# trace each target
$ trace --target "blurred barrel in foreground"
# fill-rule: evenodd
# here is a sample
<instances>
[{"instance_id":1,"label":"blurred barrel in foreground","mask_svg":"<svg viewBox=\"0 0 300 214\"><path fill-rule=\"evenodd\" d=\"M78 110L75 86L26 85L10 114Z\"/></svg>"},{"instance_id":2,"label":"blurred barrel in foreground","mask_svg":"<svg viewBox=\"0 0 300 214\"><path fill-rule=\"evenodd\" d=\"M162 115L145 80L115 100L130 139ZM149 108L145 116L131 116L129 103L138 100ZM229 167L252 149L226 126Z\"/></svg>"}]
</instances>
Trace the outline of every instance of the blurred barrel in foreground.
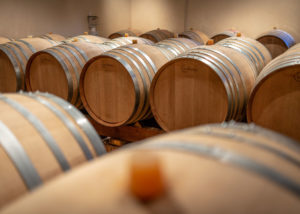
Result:
<instances>
[{"instance_id":1,"label":"blurred barrel in foreground","mask_svg":"<svg viewBox=\"0 0 300 214\"><path fill-rule=\"evenodd\" d=\"M300 141L300 65L300 44L293 47L272 61L266 66L258 77L250 98L247 111L247 117L249 122L253 122L259 125L276 131L291 137L299 141Z\"/></svg>"},{"instance_id":2,"label":"blurred barrel in foreground","mask_svg":"<svg viewBox=\"0 0 300 214\"><path fill-rule=\"evenodd\" d=\"M53 46L59 44L53 40L38 38L26 38L24 39L16 40L12 42L5 43L0 45L0 92L15 92L21 90L25 90L25 83L24 79L27 62L32 55L36 52Z\"/></svg>"},{"instance_id":3,"label":"blurred barrel in foreground","mask_svg":"<svg viewBox=\"0 0 300 214\"><path fill-rule=\"evenodd\" d=\"M37 94L25 93L23 94L0 94L0 101L0 179L0 208L21 196L53 178L101 154L105 153L105 148L97 134L86 118L75 108L63 100L50 94L36 93Z\"/></svg>"},{"instance_id":4,"label":"blurred barrel in foreground","mask_svg":"<svg viewBox=\"0 0 300 214\"><path fill-rule=\"evenodd\" d=\"M212 41L213 39L215 44L216 43L220 41L229 37L234 37L239 35L240 36L244 35L239 31L231 29L224 31L220 33L218 33L211 37Z\"/></svg>"},{"instance_id":5,"label":"blurred barrel in foreground","mask_svg":"<svg viewBox=\"0 0 300 214\"><path fill-rule=\"evenodd\" d=\"M48 33L49 34L45 34L41 36L40 37L40 38L44 38L60 42L65 40L66 38L63 36L58 34Z\"/></svg>"},{"instance_id":6,"label":"blurred barrel in foreground","mask_svg":"<svg viewBox=\"0 0 300 214\"><path fill-rule=\"evenodd\" d=\"M231 120L235 120L239 121L244 119L247 102L256 77L256 70L254 64L244 55L238 51L217 45L211 46L200 46L191 50L186 52L162 66L156 74L152 82L150 92L150 102L152 112L156 120L163 129L167 131L185 128L202 124L215 123Z\"/></svg>"},{"instance_id":7,"label":"blurred barrel in foreground","mask_svg":"<svg viewBox=\"0 0 300 214\"><path fill-rule=\"evenodd\" d=\"M236 50L240 52L248 58L255 66L258 74L272 59L271 55L267 48L259 42L253 39L245 37L229 37L229 38L221 40L221 41L217 43L217 44L222 46L231 48Z\"/></svg>"},{"instance_id":8,"label":"blurred barrel in foreground","mask_svg":"<svg viewBox=\"0 0 300 214\"><path fill-rule=\"evenodd\" d=\"M6 43L12 41L11 39L4 37L0 37L0 44Z\"/></svg>"},{"instance_id":9,"label":"blurred barrel in foreground","mask_svg":"<svg viewBox=\"0 0 300 214\"><path fill-rule=\"evenodd\" d=\"M80 81L80 95L85 108L93 119L102 125L114 127L132 123L144 119L148 118L151 114L149 103L149 90L152 79L159 68L168 61L168 57L158 48L152 45L138 44L116 48L90 60L83 69Z\"/></svg>"},{"instance_id":10,"label":"blurred barrel in foreground","mask_svg":"<svg viewBox=\"0 0 300 214\"><path fill-rule=\"evenodd\" d=\"M296 43L292 35L289 34L289 33L282 30L276 29L273 30L268 32L267 32L259 36L257 39L260 42L269 50L272 56L272 58L274 58L285 52L285 51L291 47Z\"/></svg>"},{"instance_id":11,"label":"blurred barrel in foreground","mask_svg":"<svg viewBox=\"0 0 300 214\"><path fill-rule=\"evenodd\" d=\"M184 38L192 39L193 40L199 42L199 45L205 45L207 43L208 39L209 39L207 35L200 31L191 29L187 31L185 31L179 34L179 37Z\"/></svg>"},{"instance_id":12,"label":"blurred barrel in foreground","mask_svg":"<svg viewBox=\"0 0 300 214\"><path fill-rule=\"evenodd\" d=\"M39 91L52 93L66 100L80 108L82 104L79 93L79 80L82 69L86 62L93 57L101 54L106 51L111 50L110 46L85 42L73 42L71 43L67 43L38 52L31 57L28 62L25 79L27 88L30 91Z\"/></svg>"},{"instance_id":13,"label":"blurred barrel in foreground","mask_svg":"<svg viewBox=\"0 0 300 214\"><path fill-rule=\"evenodd\" d=\"M154 42L155 43L156 43L163 40L170 38L174 38L174 33L171 32L167 30L159 29L158 27L158 29L150 31L145 33L140 36L141 37L148 39Z\"/></svg>"},{"instance_id":14,"label":"blurred barrel in foreground","mask_svg":"<svg viewBox=\"0 0 300 214\"><path fill-rule=\"evenodd\" d=\"M130 36L139 36L140 34L139 32L135 30L131 30L127 29L128 30L122 30L114 33L110 35L109 36L110 39L113 39L121 37Z\"/></svg>"},{"instance_id":15,"label":"blurred barrel in foreground","mask_svg":"<svg viewBox=\"0 0 300 214\"><path fill-rule=\"evenodd\" d=\"M93 213L183 213L190 214L194 213L219 214L263 214L267 213L278 214L286 213L293 214L298 214L300 209L299 199L300 195L300 148L292 140L258 127L239 124L219 124L200 127L151 139L135 146L112 153L60 178L7 208L1 214L29 213L34 214L57 214L74 213L78 214Z\"/></svg>"}]
</instances>

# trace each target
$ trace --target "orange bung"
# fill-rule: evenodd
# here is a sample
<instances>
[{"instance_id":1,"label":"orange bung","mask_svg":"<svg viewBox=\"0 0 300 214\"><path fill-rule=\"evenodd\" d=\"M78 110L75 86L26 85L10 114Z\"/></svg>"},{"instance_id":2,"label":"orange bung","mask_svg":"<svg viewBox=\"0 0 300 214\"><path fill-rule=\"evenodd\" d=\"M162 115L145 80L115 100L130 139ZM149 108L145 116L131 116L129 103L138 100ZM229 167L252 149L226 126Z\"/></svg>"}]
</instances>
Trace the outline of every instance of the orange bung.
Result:
<instances>
[{"instance_id":1,"label":"orange bung","mask_svg":"<svg viewBox=\"0 0 300 214\"><path fill-rule=\"evenodd\" d=\"M163 177L161 168L161 164L159 158L153 154L147 152L148 154L143 153L135 154L132 157L130 165L130 189L132 194L139 199L143 201L147 201L152 200L158 197L163 194L165 188L164 187Z\"/></svg>"}]
</instances>

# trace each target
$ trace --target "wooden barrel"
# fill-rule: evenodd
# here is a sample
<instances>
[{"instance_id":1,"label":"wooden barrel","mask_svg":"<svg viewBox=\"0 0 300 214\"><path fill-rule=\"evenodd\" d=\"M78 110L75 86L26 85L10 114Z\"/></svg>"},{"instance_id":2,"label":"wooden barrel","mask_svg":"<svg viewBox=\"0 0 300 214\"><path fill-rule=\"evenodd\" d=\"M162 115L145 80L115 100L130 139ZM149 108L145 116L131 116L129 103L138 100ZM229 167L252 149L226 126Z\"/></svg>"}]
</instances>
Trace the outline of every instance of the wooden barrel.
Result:
<instances>
[{"instance_id":1,"label":"wooden barrel","mask_svg":"<svg viewBox=\"0 0 300 214\"><path fill-rule=\"evenodd\" d=\"M164 48L166 51L170 52L171 56L173 53L175 57L187 51L188 50L197 46L200 45L197 41L185 38L170 38L156 43L156 47L157 46Z\"/></svg>"},{"instance_id":2,"label":"wooden barrel","mask_svg":"<svg viewBox=\"0 0 300 214\"><path fill-rule=\"evenodd\" d=\"M216 44L226 47L232 48L239 51L251 60L255 66L257 71L257 75L272 59L270 53L266 47L259 42L253 39L245 37L231 37L222 40Z\"/></svg>"},{"instance_id":3,"label":"wooden barrel","mask_svg":"<svg viewBox=\"0 0 300 214\"><path fill-rule=\"evenodd\" d=\"M0 44L6 43L12 41L11 39L4 37L0 37Z\"/></svg>"},{"instance_id":4,"label":"wooden barrel","mask_svg":"<svg viewBox=\"0 0 300 214\"><path fill-rule=\"evenodd\" d=\"M167 131L189 127L204 124L226 121L233 119L239 121L244 119L247 101L256 77L256 71L254 65L248 58L238 51L224 47L215 45L213 46L200 46L189 51L174 59L162 66L156 74L152 82L150 92L150 103L152 112L156 120L163 129Z\"/></svg>"},{"instance_id":5,"label":"wooden barrel","mask_svg":"<svg viewBox=\"0 0 300 214\"><path fill-rule=\"evenodd\" d=\"M106 38L93 35L80 35L75 37L69 38L66 40L64 40L65 43L81 41L82 42L100 43L103 43L111 40Z\"/></svg>"},{"instance_id":6,"label":"wooden barrel","mask_svg":"<svg viewBox=\"0 0 300 214\"><path fill-rule=\"evenodd\" d=\"M25 93L21 94L4 94L0 95L0 138L1 145L0 150L0 184L1 188L0 195L0 208L14 200L27 192L32 190L60 174L69 170L74 167L92 159L97 156L105 153L105 148L97 134L86 118L75 108L63 100L50 94L36 93L37 94Z\"/></svg>"},{"instance_id":7,"label":"wooden barrel","mask_svg":"<svg viewBox=\"0 0 300 214\"><path fill-rule=\"evenodd\" d=\"M186 31L185 31L179 34L179 37L184 38L192 39L193 40L199 42L200 45L205 45L207 43L208 39L209 39L207 35L202 32L197 30L191 30L193 29Z\"/></svg>"},{"instance_id":8,"label":"wooden barrel","mask_svg":"<svg viewBox=\"0 0 300 214\"><path fill-rule=\"evenodd\" d=\"M216 43L220 41L229 37L233 37L237 36L240 32L236 30L230 29L225 31L224 31L220 33L218 33L211 37L212 41L213 39L215 44Z\"/></svg>"},{"instance_id":9,"label":"wooden barrel","mask_svg":"<svg viewBox=\"0 0 300 214\"><path fill-rule=\"evenodd\" d=\"M151 114L149 103L149 88L154 75L159 68L169 60L157 47L143 44L136 44L122 47L109 51L99 56L95 57L88 62L83 69L80 79L80 96L85 108L91 117L99 123L106 126L114 127L133 123L140 120L148 118Z\"/></svg>"},{"instance_id":10,"label":"wooden barrel","mask_svg":"<svg viewBox=\"0 0 300 214\"><path fill-rule=\"evenodd\" d=\"M107 152L111 152L121 148L121 147L125 146L128 142L123 141L109 137L106 137L108 138L103 139L103 143Z\"/></svg>"},{"instance_id":11,"label":"wooden barrel","mask_svg":"<svg viewBox=\"0 0 300 214\"><path fill-rule=\"evenodd\" d=\"M3 210L0 214L15 214L20 213L41 214L59 214L72 213L80 214L91 213L95 214L106 213L183 213L190 214L194 213L217 214L263 214L267 213L278 214L286 213L293 214L298 214L300 209L299 199L300 195L300 148L296 143L289 139L277 134L255 126L249 126L242 124L219 124L200 127L155 138L133 147L109 154L44 186L32 194L22 199ZM140 199L144 195L153 196L145 201ZM110 170L113 165L114 170Z\"/></svg>"},{"instance_id":12,"label":"wooden barrel","mask_svg":"<svg viewBox=\"0 0 300 214\"><path fill-rule=\"evenodd\" d=\"M128 30L122 30L114 33L110 35L109 36L110 39L113 39L121 37L125 37L126 35L129 36L133 36L135 37L140 35L140 33L138 31L134 30L126 29Z\"/></svg>"},{"instance_id":13,"label":"wooden barrel","mask_svg":"<svg viewBox=\"0 0 300 214\"><path fill-rule=\"evenodd\" d=\"M131 45L132 44L136 41L137 44L145 44L152 45L154 44L151 40L139 37L129 36L131 37L122 37L116 38L107 42L103 43L104 44L110 46L111 48L115 48L127 45Z\"/></svg>"},{"instance_id":14,"label":"wooden barrel","mask_svg":"<svg viewBox=\"0 0 300 214\"><path fill-rule=\"evenodd\" d=\"M145 33L140 36L141 37L148 39L154 42L155 43L156 43L163 40L170 38L174 38L174 33L171 32L167 30L159 29L155 29L157 30L153 30Z\"/></svg>"},{"instance_id":15,"label":"wooden barrel","mask_svg":"<svg viewBox=\"0 0 300 214\"><path fill-rule=\"evenodd\" d=\"M253 122L262 126L276 131L291 137L299 141L300 142L300 96L300 44L293 47L272 61L266 66L258 77L254 88L251 95L247 109L247 117L249 122Z\"/></svg>"},{"instance_id":16,"label":"wooden barrel","mask_svg":"<svg viewBox=\"0 0 300 214\"><path fill-rule=\"evenodd\" d=\"M48 33L46 34L45 34L41 36L40 37L40 38L44 38L60 42L65 40L66 38L63 36L58 34Z\"/></svg>"},{"instance_id":17,"label":"wooden barrel","mask_svg":"<svg viewBox=\"0 0 300 214\"><path fill-rule=\"evenodd\" d=\"M25 83L24 78L27 61L28 61L31 55L38 51L54 46L59 43L52 40L39 38L27 38L25 39L18 40L11 42L6 43L0 45L0 92L15 92L21 90L25 90Z\"/></svg>"},{"instance_id":18,"label":"wooden barrel","mask_svg":"<svg viewBox=\"0 0 300 214\"><path fill-rule=\"evenodd\" d=\"M291 47L296 43L292 35L285 31L277 29L274 29L274 30L264 33L259 36L258 36L257 40L263 44L270 52L272 56L272 58L274 58L285 52L285 51Z\"/></svg>"},{"instance_id":19,"label":"wooden barrel","mask_svg":"<svg viewBox=\"0 0 300 214\"><path fill-rule=\"evenodd\" d=\"M39 91L52 93L68 101L72 104L79 108L82 106L79 93L79 80L82 69L86 62L93 57L111 49L110 47L105 45L85 42L74 42L72 43L67 43L38 52L30 58L27 65L25 78L27 89L30 91Z\"/></svg>"}]
</instances>

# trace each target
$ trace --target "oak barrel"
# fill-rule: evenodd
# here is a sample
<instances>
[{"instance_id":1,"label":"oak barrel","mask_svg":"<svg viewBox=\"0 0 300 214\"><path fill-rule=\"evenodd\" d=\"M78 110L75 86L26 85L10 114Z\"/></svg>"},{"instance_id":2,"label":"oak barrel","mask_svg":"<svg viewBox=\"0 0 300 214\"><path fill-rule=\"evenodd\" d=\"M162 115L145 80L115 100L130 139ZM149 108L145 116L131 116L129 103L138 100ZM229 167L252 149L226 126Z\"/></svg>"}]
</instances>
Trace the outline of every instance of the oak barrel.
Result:
<instances>
[{"instance_id":1,"label":"oak barrel","mask_svg":"<svg viewBox=\"0 0 300 214\"><path fill-rule=\"evenodd\" d=\"M105 153L105 148L94 129L85 117L74 107L63 100L50 94L38 93L23 93L21 94L0 94L0 101L0 179L0 208L35 188L68 170Z\"/></svg>"},{"instance_id":2,"label":"oak barrel","mask_svg":"<svg viewBox=\"0 0 300 214\"><path fill-rule=\"evenodd\" d=\"M295 40L292 35L285 31L279 29L275 29L268 32L264 33L259 36L258 36L257 40L263 44L270 52L272 56L272 58L276 58L278 56L283 53L295 44L296 44Z\"/></svg>"},{"instance_id":3,"label":"oak barrel","mask_svg":"<svg viewBox=\"0 0 300 214\"><path fill-rule=\"evenodd\" d=\"M39 37L42 38L48 39L60 42L65 40L66 38L63 36L58 34L48 33L46 34L45 34Z\"/></svg>"},{"instance_id":4,"label":"oak barrel","mask_svg":"<svg viewBox=\"0 0 300 214\"><path fill-rule=\"evenodd\" d=\"M222 40L216 44L226 47L232 48L239 51L251 60L255 65L258 74L272 59L271 55L267 48L259 42L253 39L245 37L231 37Z\"/></svg>"},{"instance_id":5,"label":"oak barrel","mask_svg":"<svg viewBox=\"0 0 300 214\"><path fill-rule=\"evenodd\" d=\"M239 121L244 119L247 101L256 78L256 70L254 65L248 58L238 51L233 49L216 45L211 46L200 46L185 53L167 63L159 69L152 82L150 92L150 103L152 112L156 120L163 129L167 131L189 127L204 124L233 120Z\"/></svg>"},{"instance_id":6,"label":"oak barrel","mask_svg":"<svg viewBox=\"0 0 300 214\"><path fill-rule=\"evenodd\" d=\"M300 195L300 150L299 145L287 138L256 126L255 125L231 124L217 124L199 127L151 139L139 144L107 155L46 185L34 193L5 209L1 214L29 213L34 214L59 214L72 213L77 214L96 213L165 213L169 214L180 213L190 214L194 213L217 214L263 214L267 213L278 214L286 213L293 214L298 214L300 209L299 199ZM136 192L156 194L157 192L150 191L156 187L161 193L146 201L142 201ZM137 191L132 188L138 186ZM114 170L110 170L113 165ZM161 187L157 188L159 183Z\"/></svg>"},{"instance_id":7,"label":"oak barrel","mask_svg":"<svg viewBox=\"0 0 300 214\"><path fill-rule=\"evenodd\" d=\"M11 39L4 37L0 37L0 44L6 43L12 41Z\"/></svg>"},{"instance_id":8,"label":"oak barrel","mask_svg":"<svg viewBox=\"0 0 300 214\"><path fill-rule=\"evenodd\" d=\"M218 33L212 36L211 39L215 41L213 42L216 43L222 40L230 37L234 37L238 35L239 34L241 34L242 37L242 35L238 30L230 29L225 31L224 31L220 33Z\"/></svg>"},{"instance_id":9,"label":"oak barrel","mask_svg":"<svg viewBox=\"0 0 300 214\"><path fill-rule=\"evenodd\" d=\"M80 96L85 108L93 119L102 125L114 127L133 123L140 120L148 118L151 114L149 103L149 88L154 75L159 68L169 60L161 50L154 46L143 44L135 44L114 49L92 59L87 63L83 69L80 81Z\"/></svg>"},{"instance_id":10,"label":"oak barrel","mask_svg":"<svg viewBox=\"0 0 300 214\"><path fill-rule=\"evenodd\" d=\"M158 27L158 29L147 32L139 36L147 39L148 39L154 42L155 43L156 43L163 40L170 38L174 38L175 34L167 30L159 29Z\"/></svg>"},{"instance_id":11,"label":"oak barrel","mask_svg":"<svg viewBox=\"0 0 300 214\"><path fill-rule=\"evenodd\" d=\"M111 47L111 48L115 48L127 45L130 45L134 43L135 40L137 43L138 44L145 44L152 45L154 44L151 40L139 37L131 36L129 37L121 37L113 39L104 43L102 43Z\"/></svg>"},{"instance_id":12,"label":"oak barrel","mask_svg":"<svg viewBox=\"0 0 300 214\"><path fill-rule=\"evenodd\" d=\"M16 40L12 42L5 43L0 45L0 92L15 92L21 90L25 90L25 83L24 79L27 62L32 55L36 52L53 46L59 44L53 40L38 38L26 38L24 39Z\"/></svg>"},{"instance_id":13,"label":"oak barrel","mask_svg":"<svg viewBox=\"0 0 300 214\"><path fill-rule=\"evenodd\" d=\"M110 39L98 36L92 35L81 35L77 36L74 37L70 38L69 38L63 41L66 43L79 41L84 42L99 43L103 43L109 41L110 41Z\"/></svg>"},{"instance_id":14,"label":"oak barrel","mask_svg":"<svg viewBox=\"0 0 300 214\"><path fill-rule=\"evenodd\" d=\"M82 106L79 93L79 80L82 69L86 62L93 57L111 49L109 46L101 44L82 42L74 42L70 43L67 43L35 53L29 60L27 65L25 78L27 89L30 91L39 91L52 93L64 99L79 108Z\"/></svg>"},{"instance_id":15,"label":"oak barrel","mask_svg":"<svg viewBox=\"0 0 300 214\"><path fill-rule=\"evenodd\" d=\"M172 55L177 56L185 52L190 49L200 45L200 43L194 40L189 39L185 38L170 38L159 42L154 45L157 46L158 46L164 49L166 50L164 51L171 52L168 54Z\"/></svg>"},{"instance_id":16,"label":"oak barrel","mask_svg":"<svg viewBox=\"0 0 300 214\"><path fill-rule=\"evenodd\" d=\"M129 36L138 36L141 34L136 30L132 30L129 29L125 30L121 30L117 32L113 33L110 35L109 36L110 39L113 39L121 37L125 37L126 35Z\"/></svg>"},{"instance_id":17,"label":"oak barrel","mask_svg":"<svg viewBox=\"0 0 300 214\"><path fill-rule=\"evenodd\" d=\"M191 39L200 43L200 45L205 45L207 42L209 38L207 35L200 31L191 29L187 31L185 31L179 34L179 37L184 38L186 38Z\"/></svg>"},{"instance_id":18,"label":"oak barrel","mask_svg":"<svg viewBox=\"0 0 300 214\"><path fill-rule=\"evenodd\" d=\"M300 96L300 44L294 46L284 53L273 60L266 66L258 77L250 98L247 110L247 117L249 122L253 122L262 126L276 131L291 137L299 141L300 142Z\"/></svg>"}]
</instances>

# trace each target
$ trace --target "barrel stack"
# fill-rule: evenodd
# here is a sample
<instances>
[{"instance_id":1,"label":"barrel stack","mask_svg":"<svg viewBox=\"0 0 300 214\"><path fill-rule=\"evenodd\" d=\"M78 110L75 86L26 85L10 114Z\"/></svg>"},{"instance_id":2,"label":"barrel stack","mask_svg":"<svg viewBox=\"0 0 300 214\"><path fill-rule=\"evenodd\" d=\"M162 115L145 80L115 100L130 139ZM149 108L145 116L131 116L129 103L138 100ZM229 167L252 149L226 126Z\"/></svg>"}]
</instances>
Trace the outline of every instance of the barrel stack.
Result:
<instances>
[{"instance_id":1,"label":"barrel stack","mask_svg":"<svg viewBox=\"0 0 300 214\"><path fill-rule=\"evenodd\" d=\"M139 31L130 29L126 29L128 30L122 30L115 32L111 34L110 34L108 38L113 39L121 37L131 36L135 36L135 37L140 35Z\"/></svg>"},{"instance_id":2,"label":"barrel stack","mask_svg":"<svg viewBox=\"0 0 300 214\"><path fill-rule=\"evenodd\" d=\"M273 59L282 54L291 47L296 44L295 40L293 36L287 32L280 29L277 29L276 26L273 30L266 32L258 36L257 39L260 42L269 50L271 54Z\"/></svg>"},{"instance_id":3,"label":"barrel stack","mask_svg":"<svg viewBox=\"0 0 300 214\"><path fill-rule=\"evenodd\" d=\"M79 93L79 80L82 69L86 62L93 57L111 49L108 45L83 42L77 42L67 43L40 51L36 53L29 59L26 71L26 84L28 91L35 91L48 92L56 95L68 101L79 108L82 106Z\"/></svg>"},{"instance_id":4,"label":"barrel stack","mask_svg":"<svg viewBox=\"0 0 300 214\"><path fill-rule=\"evenodd\" d=\"M270 62L261 72L256 81L255 86L251 94L247 110L247 117L249 122L253 122L259 125L273 130L291 137L299 141L300 141L300 132L299 134L300 126L300 111L299 113L300 105L300 53L299 55L300 48L300 44L294 46Z\"/></svg>"},{"instance_id":5,"label":"barrel stack","mask_svg":"<svg viewBox=\"0 0 300 214\"><path fill-rule=\"evenodd\" d=\"M93 119L102 124L108 126L119 126L132 123L150 116L151 114L149 103L149 88L154 75L158 68L169 60L157 47L144 44L135 44L114 49L92 59L85 65L80 81L80 95L85 108Z\"/></svg>"},{"instance_id":6,"label":"barrel stack","mask_svg":"<svg viewBox=\"0 0 300 214\"><path fill-rule=\"evenodd\" d=\"M231 120L242 121L245 117L245 112L248 99L257 75L257 71L252 61L246 56L239 51L219 45L213 45L211 46L199 46L188 51L162 66L156 74L152 82L150 92L150 103L152 112L156 120L164 130L169 131L204 124L221 122Z\"/></svg>"},{"instance_id":7,"label":"barrel stack","mask_svg":"<svg viewBox=\"0 0 300 214\"><path fill-rule=\"evenodd\" d=\"M242 36L244 35L239 31L234 29L229 29L222 32L218 33L217 33L210 38L211 39L215 42L213 43L216 43L222 40L230 37L235 37L239 35Z\"/></svg>"},{"instance_id":8,"label":"barrel stack","mask_svg":"<svg viewBox=\"0 0 300 214\"><path fill-rule=\"evenodd\" d=\"M170 60L175 57L189 50L190 49L195 48L195 47L200 45L200 43L194 40L185 38L170 38L159 42L154 45L158 47L163 51L168 53L165 54L169 55L169 58Z\"/></svg>"},{"instance_id":9,"label":"barrel stack","mask_svg":"<svg viewBox=\"0 0 300 214\"><path fill-rule=\"evenodd\" d=\"M269 51L264 45L257 41L253 39L246 37L230 37L222 40L216 44L219 45L226 47L231 48L238 51L247 57L254 65L258 75L263 68L271 61L272 57Z\"/></svg>"},{"instance_id":10,"label":"barrel stack","mask_svg":"<svg viewBox=\"0 0 300 214\"><path fill-rule=\"evenodd\" d=\"M42 38L43 38L56 41L59 42L61 42L65 40L66 38L64 36L57 34L55 34L51 32L46 34L45 34L39 37Z\"/></svg>"},{"instance_id":11,"label":"barrel stack","mask_svg":"<svg viewBox=\"0 0 300 214\"><path fill-rule=\"evenodd\" d=\"M132 36L127 36L125 37L119 37L106 42L103 44L110 46L112 49L117 48L123 46L130 45L134 43L141 44L145 44L152 45L154 44L151 40L140 37Z\"/></svg>"},{"instance_id":12,"label":"barrel stack","mask_svg":"<svg viewBox=\"0 0 300 214\"><path fill-rule=\"evenodd\" d=\"M109 41L110 39L103 37L92 35L85 34L81 35L69 38L63 41L63 42L67 43L72 42L82 41L82 42L99 43L101 44L102 43Z\"/></svg>"},{"instance_id":13,"label":"barrel stack","mask_svg":"<svg viewBox=\"0 0 300 214\"><path fill-rule=\"evenodd\" d=\"M175 34L174 33L167 30L158 28L159 29L149 31L139 36L147 39L148 39L154 42L155 43L156 43L163 40L170 38L174 38L175 36Z\"/></svg>"},{"instance_id":14,"label":"barrel stack","mask_svg":"<svg viewBox=\"0 0 300 214\"><path fill-rule=\"evenodd\" d=\"M159 68L177 55L197 45L193 40L182 38L170 39L160 42L155 45L139 44L135 44L116 48L92 59L87 63L83 70L80 81L80 95L85 108L93 119L99 123L106 126L113 127L134 123L140 120L146 119L152 116L149 103L149 91L152 80L155 74ZM172 55L172 50L175 53Z\"/></svg>"},{"instance_id":15,"label":"barrel stack","mask_svg":"<svg viewBox=\"0 0 300 214\"><path fill-rule=\"evenodd\" d=\"M24 80L27 63L29 59L32 55L38 51L52 47L59 44L59 43L52 40L40 38L24 38L26 39L21 39L6 43L0 45L0 92L4 93L5 92L15 92L21 90L25 90L25 82Z\"/></svg>"},{"instance_id":16,"label":"barrel stack","mask_svg":"<svg viewBox=\"0 0 300 214\"><path fill-rule=\"evenodd\" d=\"M207 42L209 38L206 34L198 30L194 30L192 27L191 29L183 32L178 35L179 37L184 38L190 39L195 41L199 43L199 45L205 45Z\"/></svg>"}]
</instances>

